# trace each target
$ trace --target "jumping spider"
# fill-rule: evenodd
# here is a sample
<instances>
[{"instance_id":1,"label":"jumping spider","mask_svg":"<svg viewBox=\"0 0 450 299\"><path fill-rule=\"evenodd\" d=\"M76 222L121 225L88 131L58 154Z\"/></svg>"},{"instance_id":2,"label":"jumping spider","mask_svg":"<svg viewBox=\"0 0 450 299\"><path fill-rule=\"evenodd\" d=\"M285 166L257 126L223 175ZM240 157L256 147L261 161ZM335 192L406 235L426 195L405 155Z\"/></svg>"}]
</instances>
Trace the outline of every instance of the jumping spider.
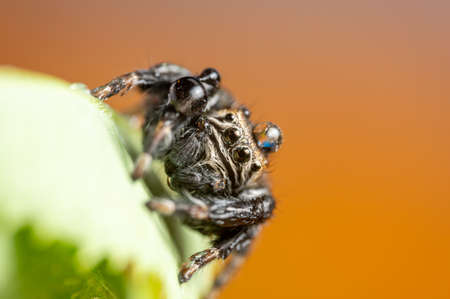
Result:
<instances>
[{"instance_id":1,"label":"jumping spider","mask_svg":"<svg viewBox=\"0 0 450 299\"><path fill-rule=\"evenodd\" d=\"M220 87L220 76L217 70L210 68L205 69L200 75L194 76L186 69L174 64L162 63L145 70L140 70L125 74L114 79L105 85L91 90L91 94L102 100L137 86L146 94L148 106L144 128L144 150L137 160L132 175L133 179L141 178L153 159L160 159L164 162L170 188L178 192L180 198L154 198L146 204L149 209L165 215L175 215L192 228L206 235L214 236L212 247L191 256L187 262L183 264L178 277L180 283L187 282L199 269L215 259L224 259L233 253L232 258L216 278L211 294L215 293L230 277L243 260L254 238L258 233L262 223L271 217L275 202L268 185L265 172L268 155L277 151L281 144L282 136L280 129L269 121L254 125L250 120L250 111L238 104L229 92Z\"/></svg>"}]
</instances>

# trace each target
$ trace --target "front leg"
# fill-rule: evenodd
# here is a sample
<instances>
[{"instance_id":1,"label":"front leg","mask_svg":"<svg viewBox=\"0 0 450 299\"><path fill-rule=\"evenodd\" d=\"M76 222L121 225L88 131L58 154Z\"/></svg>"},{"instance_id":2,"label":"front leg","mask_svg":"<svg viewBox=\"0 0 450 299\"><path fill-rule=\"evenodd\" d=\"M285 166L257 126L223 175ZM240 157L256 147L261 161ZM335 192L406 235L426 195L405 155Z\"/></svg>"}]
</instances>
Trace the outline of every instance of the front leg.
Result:
<instances>
[{"instance_id":1,"label":"front leg","mask_svg":"<svg viewBox=\"0 0 450 299\"><path fill-rule=\"evenodd\" d=\"M233 258L230 262L217 277L209 298L214 297L220 287L226 283L243 260L253 239L259 231L261 224L272 215L275 203L268 189L263 188L245 190L236 197L205 198L201 199L188 196L188 199L175 200L166 198L154 198L146 204L149 209L164 215L176 215L182 218L189 225L208 227L213 226L223 231L213 243L213 247L192 255L179 272L179 282L183 283L189 280L198 270L212 261L220 258L224 259L234 252Z\"/></svg>"},{"instance_id":2,"label":"front leg","mask_svg":"<svg viewBox=\"0 0 450 299\"><path fill-rule=\"evenodd\" d=\"M214 242L212 247L197 253L193 255L183 264L178 276L179 282L182 283L186 282L200 269L211 262L217 259L226 259L232 252L236 252L235 260L230 261L230 262L217 277L210 295L211 298L223 284L229 279L231 275L241 263L245 254L253 239L256 236L260 229L260 225L242 227L238 230L234 230L233 234L227 234L227 237L218 239Z\"/></svg>"},{"instance_id":3,"label":"front leg","mask_svg":"<svg viewBox=\"0 0 450 299\"><path fill-rule=\"evenodd\" d=\"M256 188L254 189L248 189L240 193L237 198L231 197L217 199L212 201L208 212L209 220L219 227L233 227L245 225L249 225L261 223L270 218L275 207L275 201L267 188Z\"/></svg>"},{"instance_id":4,"label":"front leg","mask_svg":"<svg viewBox=\"0 0 450 299\"><path fill-rule=\"evenodd\" d=\"M104 100L121 92L123 94L135 86L146 88L160 82L171 82L185 76L189 76L190 72L186 69L177 65L169 63L160 63L146 70L138 70L120 76L112 80L108 83L91 90L91 94L101 100Z\"/></svg>"},{"instance_id":5,"label":"front leg","mask_svg":"<svg viewBox=\"0 0 450 299\"><path fill-rule=\"evenodd\" d=\"M192 219L196 224L200 219L204 225L213 225L224 228L229 227L229 228L249 225L261 223L270 217L275 206L275 202L269 191L265 188L258 188L256 189L249 189L242 192L236 197L221 197L195 198L191 197L188 199L175 200L167 198L155 198L148 202L147 206L150 210L159 212L164 215L170 215L174 214L182 217L188 224Z\"/></svg>"},{"instance_id":6,"label":"front leg","mask_svg":"<svg viewBox=\"0 0 450 299\"><path fill-rule=\"evenodd\" d=\"M208 208L206 205L185 200L175 200L167 198L154 198L145 204L151 211L155 211L162 215L169 216L174 214L186 217L197 220L204 220L208 218Z\"/></svg>"}]
</instances>

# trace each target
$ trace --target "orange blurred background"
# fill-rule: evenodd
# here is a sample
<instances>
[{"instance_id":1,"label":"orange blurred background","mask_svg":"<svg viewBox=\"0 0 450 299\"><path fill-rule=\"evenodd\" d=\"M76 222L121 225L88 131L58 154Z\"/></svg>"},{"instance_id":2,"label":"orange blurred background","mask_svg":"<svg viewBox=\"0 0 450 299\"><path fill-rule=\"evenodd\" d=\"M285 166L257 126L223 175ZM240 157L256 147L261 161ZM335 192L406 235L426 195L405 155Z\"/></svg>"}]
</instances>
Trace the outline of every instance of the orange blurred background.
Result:
<instances>
[{"instance_id":1,"label":"orange blurred background","mask_svg":"<svg viewBox=\"0 0 450 299\"><path fill-rule=\"evenodd\" d=\"M221 298L450 298L450 1L195 1L173 2L98 0L59 1L41 0L2 3L0 14L0 62L52 74L74 82L85 82L90 88L102 84L117 75L164 61L176 62L198 72L211 65L222 73L223 84L233 91L237 98L251 108L254 120L272 120L284 130L284 144L272 162L272 183L279 204L276 215L255 244L255 250L234 280L224 291ZM108 103L121 110L128 104L127 99L118 97Z\"/></svg>"}]
</instances>

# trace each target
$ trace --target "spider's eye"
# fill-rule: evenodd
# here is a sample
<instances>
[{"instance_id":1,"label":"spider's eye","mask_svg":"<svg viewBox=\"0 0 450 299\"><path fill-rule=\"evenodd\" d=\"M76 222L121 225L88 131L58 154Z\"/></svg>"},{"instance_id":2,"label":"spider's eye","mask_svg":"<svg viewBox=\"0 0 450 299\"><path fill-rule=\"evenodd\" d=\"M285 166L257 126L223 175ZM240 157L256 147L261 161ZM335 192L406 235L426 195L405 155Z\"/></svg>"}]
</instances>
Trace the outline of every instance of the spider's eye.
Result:
<instances>
[{"instance_id":1,"label":"spider's eye","mask_svg":"<svg viewBox=\"0 0 450 299\"><path fill-rule=\"evenodd\" d=\"M282 135L281 131L278 126L272 123L268 122L264 122L258 124L254 127L253 132L259 148L265 152L268 153L276 152L280 146L282 142Z\"/></svg>"},{"instance_id":2,"label":"spider's eye","mask_svg":"<svg viewBox=\"0 0 450 299\"><path fill-rule=\"evenodd\" d=\"M251 157L251 152L249 148L247 147L239 147L233 151L233 159L237 162L241 163L245 163L249 161Z\"/></svg>"},{"instance_id":3,"label":"spider's eye","mask_svg":"<svg viewBox=\"0 0 450 299\"><path fill-rule=\"evenodd\" d=\"M229 144L233 144L239 140L242 135L241 131L239 129L235 128L229 128L225 130L224 134L224 138L225 142Z\"/></svg>"},{"instance_id":4,"label":"spider's eye","mask_svg":"<svg viewBox=\"0 0 450 299\"><path fill-rule=\"evenodd\" d=\"M197 79L193 77L183 77L174 82L170 88L170 93L169 97L172 104L175 106L176 110L182 113L191 112L198 113L202 112L205 108L207 103L207 98L205 89Z\"/></svg>"},{"instance_id":5,"label":"spider's eye","mask_svg":"<svg viewBox=\"0 0 450 299\"><path fill-rule=\"evenodd\" d=\"M225 113L224 119L225 121L230 122L234 122L236 120L236 116L232 113L227 113L226 115Z\"/></svg>"},{"instance_id":6,"label":"spider's eye","mask_svg":"<svg viewBox=\"0 0 450 299\"><path fill-rule=\"evenodd\" d=\"M201 82L204 82L216 88L218 88L220 84L221 78L219 73L216 69L212 68L208 68L204 70L201 73L198 78Z\"/></svg>"},{"instance_id":7,"label":"spider's eye","mask_svg":"<svg viewBox=\"0 0 450 299\"><path fill-rule=\"evenodd\" d=\"M262 167L261 163L257 161L255 162L251 165L251 169L254 173L255 172L259 171Z\"/></svg>"}]
</instances>

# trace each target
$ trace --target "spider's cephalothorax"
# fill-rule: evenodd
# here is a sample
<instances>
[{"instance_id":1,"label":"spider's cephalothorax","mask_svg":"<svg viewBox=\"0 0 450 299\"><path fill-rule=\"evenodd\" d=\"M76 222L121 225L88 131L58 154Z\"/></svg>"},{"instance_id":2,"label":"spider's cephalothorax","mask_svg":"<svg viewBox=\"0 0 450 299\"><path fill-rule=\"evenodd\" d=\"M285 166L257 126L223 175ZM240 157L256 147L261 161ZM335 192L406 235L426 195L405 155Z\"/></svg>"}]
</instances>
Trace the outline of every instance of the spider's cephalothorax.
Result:
<instances>
[{"instance_id":1,"label":"spider's cephalothorax","mask_svg":"<svg viewBox=\"0 0 450 299\"><path fill-rule=\"evenodd\" d=\"M275 204L266 180L264 171L268 163L268 155L278 150L282 140L281 131L277 126L269 122L254 124L250 121L250 112L244 107L238 104L230 94L220 86L220 75L214 68L205 69L199 76L194 76L186 69L173 64L162 63L145 70L135 71L116 78L107 84L91 90L92 94L102 100L136 86L146 93L148 106L144 128L144 152L138 157L132 176L135 179L141 178L153 159L160 159L164 161L169 186L179 194L180 198L154 198L146 204L151 210L167 215L177 215L188 225L202 233L215 236L212 247L194 255L183 265L179 275L179 282L187 282L197 270L208 263L219 258L223 259L232 253L233 258L216 279L211 295L215 293L228 279L233 271L243 259L262 223L272 215Z\"/></svg>"}]
</instances>

